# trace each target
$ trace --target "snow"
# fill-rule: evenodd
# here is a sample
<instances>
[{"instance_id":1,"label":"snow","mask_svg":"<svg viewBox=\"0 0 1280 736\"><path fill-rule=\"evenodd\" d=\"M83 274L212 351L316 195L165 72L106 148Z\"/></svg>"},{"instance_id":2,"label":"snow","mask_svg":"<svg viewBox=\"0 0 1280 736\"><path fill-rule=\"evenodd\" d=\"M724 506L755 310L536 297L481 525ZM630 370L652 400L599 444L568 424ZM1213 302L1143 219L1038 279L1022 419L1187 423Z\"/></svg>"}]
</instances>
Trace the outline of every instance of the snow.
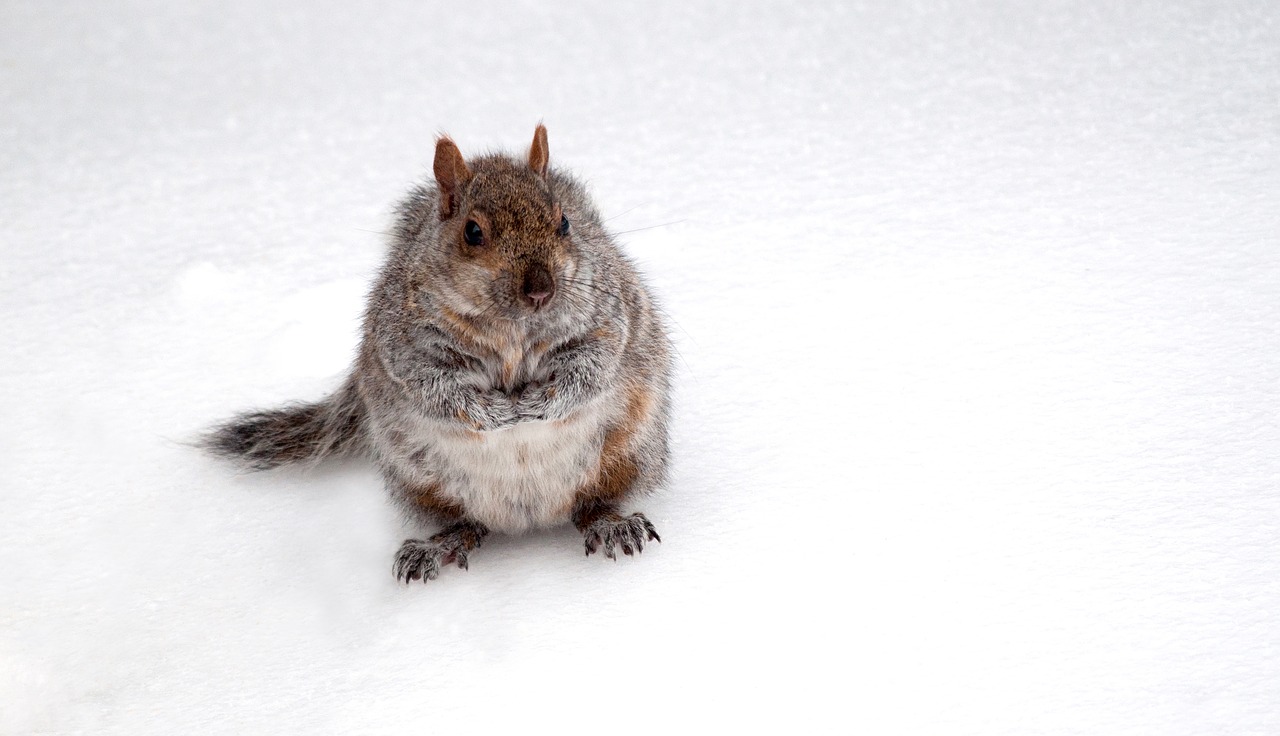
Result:
<instances>
[{"instance_id":1,"label":"snow","mask_svg":"<svg viewBox=\"0 0 1280 736\"><path fill-rule=\"evenodd\" d=\"M746 732L1237 734L1280 732L1280 201L1280 11L1269 2L819 3L495 3L469 9L427 3L8 3L0 7L0 221L3 227L0 428L0 733L442 733L509 728L629 733ZM434 135L447 130L466 152L527 147L537 120L548 124L552 162L582 174L665 303L680 356L673 481L643 505L664 539L637 559L586 558L572 528L488 541L467 570L404 588L390 576L392 554L412 529L387 504L375 472L360 462L242 475L185 444L210 423L245 408L316 397L337 384L355 348L363 294L382 256L392 203L429 168Z\"/></svg>"}]
</instances>

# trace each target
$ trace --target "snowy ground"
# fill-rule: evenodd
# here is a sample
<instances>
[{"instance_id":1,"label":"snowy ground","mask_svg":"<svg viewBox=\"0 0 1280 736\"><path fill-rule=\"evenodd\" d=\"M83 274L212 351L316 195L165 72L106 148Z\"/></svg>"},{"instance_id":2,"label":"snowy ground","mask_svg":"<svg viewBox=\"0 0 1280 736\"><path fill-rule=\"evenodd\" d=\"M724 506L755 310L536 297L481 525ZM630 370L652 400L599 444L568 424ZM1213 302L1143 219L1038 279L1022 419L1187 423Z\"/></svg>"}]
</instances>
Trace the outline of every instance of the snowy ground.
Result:
<instances>
[{"instance_id":1,"label":"snowy ground","mask_svg":"<svg viewBox=\"0 0 1280 736\"><path fill-rule=\"evenodd\" d=\"M1280 9L1272 2L762 4L500 4L463 12L454 3L350 4L10 2L0 4L0 219L2 238L0 428L0 733L449 733L548 723L561 732L723 732L1276 734L1280 727ZM434 134L448 130L466 151L525 147L539 118L549 125L552 161L581 173L664 299L681 356L673 483L643 506L664 537L638 559L586 559L571 528L491 541L461 570L427 585L397 586L389 564L408 529L385 502L376 474L360 463L242 476L182 444L211 422L243 408L319 396L336 383L353 351L363 292L381 258L391 205L429 166Z\"/></svg>"}]
</instances>

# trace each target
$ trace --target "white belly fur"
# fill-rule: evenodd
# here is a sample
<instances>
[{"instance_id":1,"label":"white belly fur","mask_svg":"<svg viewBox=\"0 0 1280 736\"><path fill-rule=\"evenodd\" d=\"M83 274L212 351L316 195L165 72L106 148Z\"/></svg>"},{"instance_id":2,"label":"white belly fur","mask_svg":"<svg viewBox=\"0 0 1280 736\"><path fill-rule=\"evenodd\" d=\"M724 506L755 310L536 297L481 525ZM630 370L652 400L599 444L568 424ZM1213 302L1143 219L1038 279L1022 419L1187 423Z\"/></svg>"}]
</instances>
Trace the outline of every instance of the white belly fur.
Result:
<instances>
[{"instance_id":1,"label":"white belly fur","mask_svg":"<svg viewBox=\"0 0 1280 736\"><path fill-rule=\"evenodd\" d=\"M575 493L597 473L603 438L601 428L609 419L606 408L611 402L596 401L565 420L526 422L501 430L479 433L458 431L456 427L427 422L419 423L416 433L428 450L411 458L401 454L398 463L411 476L433 483L442 499L459 503L470 517L497 532L514 533L568 521Z\"/></svg>"}]
</instances>

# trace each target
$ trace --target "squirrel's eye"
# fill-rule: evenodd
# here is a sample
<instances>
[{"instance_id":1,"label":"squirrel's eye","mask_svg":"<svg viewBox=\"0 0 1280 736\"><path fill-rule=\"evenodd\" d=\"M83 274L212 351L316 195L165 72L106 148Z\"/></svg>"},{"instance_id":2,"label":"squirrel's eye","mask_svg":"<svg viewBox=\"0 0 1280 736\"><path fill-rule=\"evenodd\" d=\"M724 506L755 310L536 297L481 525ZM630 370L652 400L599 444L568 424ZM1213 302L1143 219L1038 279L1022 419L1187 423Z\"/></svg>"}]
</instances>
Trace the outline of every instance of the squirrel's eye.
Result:
<instances>
[{"instance_id":1,"label":"squirrel's eye","mask_svg":"<svg viewBox=\"0 0 1280 736\"><path fill-rule=\"evenodd\" d=\"M557 230L557 234L561 236L567 236L570 230L570 224L566 216L562 215L561 221Z\"/></svg>"},{"instance_id":2,"label":"squirrel's eye","mask_svg":"<svg viewBox=\"0 0 1280 736\"><path fill-rule=\"evenodd\" d=\"M474 246L479 246L484 244L484 236L482 231L478 224L472 220L468 220L464 227L464 239L467 244Z\"/></svg>"}]
</instances>

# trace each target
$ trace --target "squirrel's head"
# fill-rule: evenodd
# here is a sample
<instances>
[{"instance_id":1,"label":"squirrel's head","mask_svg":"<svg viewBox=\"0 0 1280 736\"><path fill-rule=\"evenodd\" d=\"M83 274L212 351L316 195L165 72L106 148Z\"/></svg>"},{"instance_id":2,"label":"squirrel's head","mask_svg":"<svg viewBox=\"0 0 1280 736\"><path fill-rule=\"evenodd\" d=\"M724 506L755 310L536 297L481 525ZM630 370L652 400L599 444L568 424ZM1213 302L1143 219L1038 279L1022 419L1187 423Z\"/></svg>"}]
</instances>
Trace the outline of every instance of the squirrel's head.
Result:
<instances>
[{"instance_id":1,"label":"squirrel's head","mask_svg":"<svg viewBox=\"0 0 1280 736\"><path fill-rule=\"evenodd\" d=\"M573 186L561 186L550 172L546 128L539 124L525 162L505 155L488 155L465 161L455 143L446 136L437 141L433 168L437 186L439 227L432 229L436 235L431 258L432 279L462 315L471 318L494 318L520 321L554 312L565 299L566 286L573 284L580 260L574 219L577 215L594 216L571 202Z\"/></svg>"}]
</instances>

